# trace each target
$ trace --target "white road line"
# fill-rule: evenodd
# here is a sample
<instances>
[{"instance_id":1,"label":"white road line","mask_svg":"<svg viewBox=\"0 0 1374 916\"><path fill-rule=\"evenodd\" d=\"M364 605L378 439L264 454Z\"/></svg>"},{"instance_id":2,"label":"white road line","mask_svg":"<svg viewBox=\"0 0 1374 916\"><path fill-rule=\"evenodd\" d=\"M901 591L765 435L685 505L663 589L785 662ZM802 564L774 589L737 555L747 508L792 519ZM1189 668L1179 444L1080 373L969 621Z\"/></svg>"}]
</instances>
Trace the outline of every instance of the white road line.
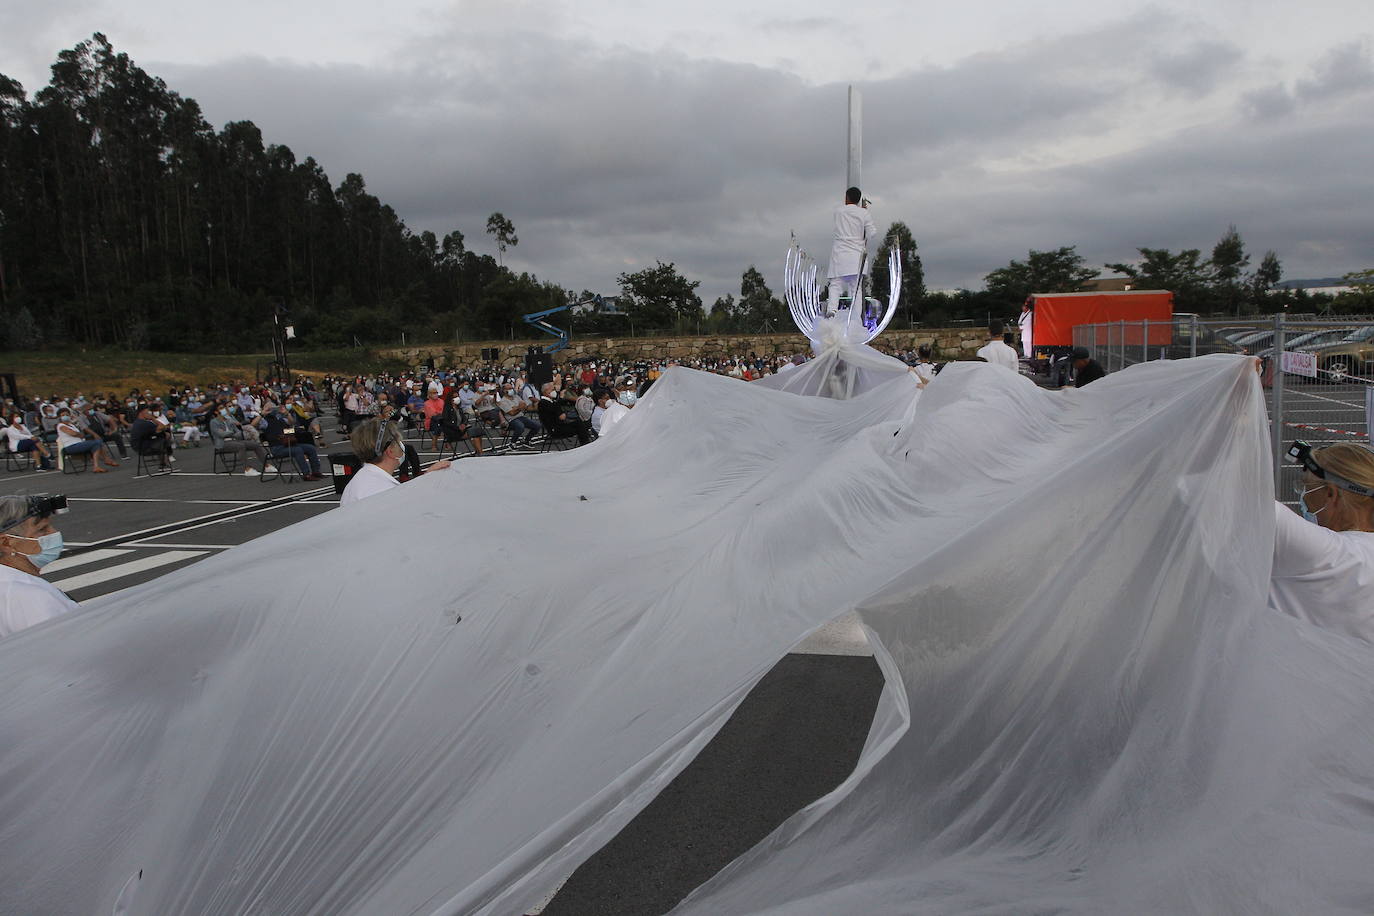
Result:
<instances>
[{"instance_id":1,"label":"white road line","mask_svg":"<svg viewBox=\"0 0 1374 916\"><path fill-rule=\"evenodd\" d=\"M200 499L179 499L144 497L123 498L125 497L104 498L70 497L68 502L136 502L141 503L148 502L223 505L251 505L264 503L268 500L222 500Z\"/></svg>"},{"instance_id":2,"label":"white road line","mask_svg":"<svg viewBox=\"0 0 1374 916\"><path fill-rule=\"evenodd\" d=\"M145 474L134 478L140 480L154 480L166 476L170 476L178 478L187 477L232 477L236 475L226 475L221 473L203 472L193 472L176 470L173 474L169 475L162 473ZM237 475L241 477L244 475Z\"/></svg>"},{"instance_id":3,"label":"white road line","mask_svg":"<svg viewBox=\"0 0 1374 916\"><path fill-rule=\"evenodd\" d=\"M181 533L213 525L230 522L265 512L297 505L318 506L323 504L312 502L308 499L300 499L290 503L282 503L269 505L227 518L211 520L178 528L175 533Z\"/></svg>"},{"instance_id":4,"label":"white road line","mask_svg":"<svg viewBox=\"0 0 1374 916\"><path fill-rule=\"evenodd\" d=\"M224 544L194 544L172 543L152 543L140 541L126 542L130 548L160 548L167 549L212 550L227 550L240 545Z\"/></svg>"},{"instance_id":5,"label":"white road line","mask_svg":"<svg viewBox=\"0 0 1374 916\"><path fill-rule=\"evenodd\" d=\"M311 495L315 495L332 490L332 486L296 493L290 493L265 502L260 504L262 508L241 514L247 515L284 505L290 505L294 502L299 502ZM102 540L107 543L111 542L134 540L145 534L151 537L156 535L149 532L156 532L183 524L176 522L168 522ZM206 519L227 520L219 517L232 510L224 510L186 520L186 524ZM73 544L73 546L85 546L85 544ZM189 530L179 528L176 530Z\"/></svg>"},{"instance_id":6,"label":"white road line","mask_svg":"<svg viewBox=\"0 0 1374 916\"><path fill-rule=\"evenodd\" d=\"M71 591L136 574L148 570L205 555L206 551L170 551L99 570L66 578L57 578L53 582L64 591Z\"/></svg>"},{"instance_id":7,"label":"white road line","mask_svg":"<svg viewBox=\"0 0 1374 916\"><path fill-rule=\"evenodd\" d=\"M54 561L44 568L44 575L73 567L124 555L133 551L125 549L103 549L59 559Z\"/></svg>"}]
</instances>

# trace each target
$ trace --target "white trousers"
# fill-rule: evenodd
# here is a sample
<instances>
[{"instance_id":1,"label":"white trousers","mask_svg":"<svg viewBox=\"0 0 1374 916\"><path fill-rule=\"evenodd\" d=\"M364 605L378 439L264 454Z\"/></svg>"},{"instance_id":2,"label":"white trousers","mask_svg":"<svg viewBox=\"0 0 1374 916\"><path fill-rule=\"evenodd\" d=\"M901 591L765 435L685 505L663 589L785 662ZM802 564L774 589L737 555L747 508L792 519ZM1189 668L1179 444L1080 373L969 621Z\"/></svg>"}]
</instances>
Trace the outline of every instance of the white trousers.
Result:
<instances>
[{"instance_id":1,"label":"white trousers","mask_svg":"<svg viewBox=\"0 0 1374 916\"><path fill-rule=\"evenodd\" d=\"M858 274L829 278L827 310L832 313L837 310L841 298L847 296L851 297L857 294L858 280Z\"/></svg>"}]
</instances>

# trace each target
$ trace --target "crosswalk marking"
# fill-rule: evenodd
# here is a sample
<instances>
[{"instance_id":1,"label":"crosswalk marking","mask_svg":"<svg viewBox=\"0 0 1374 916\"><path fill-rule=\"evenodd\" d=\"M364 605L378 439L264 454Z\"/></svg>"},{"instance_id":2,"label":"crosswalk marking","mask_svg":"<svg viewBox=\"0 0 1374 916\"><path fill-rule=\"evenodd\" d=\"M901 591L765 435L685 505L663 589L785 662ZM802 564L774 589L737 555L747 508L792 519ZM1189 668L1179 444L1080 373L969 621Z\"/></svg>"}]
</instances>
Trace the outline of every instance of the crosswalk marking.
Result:
<instances>
[{"instance_id":1,"label":"crosswalk marking","mask_svg":"<svg viewBox=\"0 0 1374 916\"><path fill-rule=\"evenodd\" d=\"M126 549L103 549L75 555L58 559L44 567L44 574L49 575L66 569L128 554L133 551Z\"/></svg>"},{"instance_id":2,"label":"crosswalk marking","mask_svg":"<svg viewBox=\"0 0 1374 916\"><path fill-rule=\"evenodd\" d=\"M209 552L202 550L174 550L134 560L99 570L68 577L54 577L53 581L64 591L71 591L108 581L125 577L162 566L202 556Z\"/></svg>"}]
</instances>

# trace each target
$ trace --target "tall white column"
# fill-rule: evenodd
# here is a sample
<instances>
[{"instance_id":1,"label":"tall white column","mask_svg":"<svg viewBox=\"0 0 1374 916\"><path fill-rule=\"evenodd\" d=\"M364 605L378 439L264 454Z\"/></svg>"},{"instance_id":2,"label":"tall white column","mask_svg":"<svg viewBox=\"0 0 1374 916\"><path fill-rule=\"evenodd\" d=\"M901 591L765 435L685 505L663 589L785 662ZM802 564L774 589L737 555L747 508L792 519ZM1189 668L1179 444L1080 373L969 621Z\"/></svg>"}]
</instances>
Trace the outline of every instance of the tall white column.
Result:
<instances>
[{"instance_id":1,"label":"tall white column","mask_svg":"<svg viewBox=\"0 0 1374 916\"><path fill-rule=\"evenodd\" d=\"M862 100L860 92L851 85L848 89L848 124L847 187L861 187L862 143Z\"/></svg>"}]
</instances>

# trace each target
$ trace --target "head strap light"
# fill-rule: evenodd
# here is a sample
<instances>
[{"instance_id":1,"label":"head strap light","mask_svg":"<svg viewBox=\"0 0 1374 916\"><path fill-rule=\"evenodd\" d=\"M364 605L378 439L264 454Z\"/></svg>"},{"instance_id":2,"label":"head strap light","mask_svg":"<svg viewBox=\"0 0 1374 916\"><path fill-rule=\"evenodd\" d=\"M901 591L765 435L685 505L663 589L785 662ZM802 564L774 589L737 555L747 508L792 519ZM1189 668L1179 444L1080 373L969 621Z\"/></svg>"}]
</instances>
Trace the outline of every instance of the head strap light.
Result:
<instances>
[{"instance_id":1,"label":"head strap light","mask_svg":"<svg viewBox=\"0 0 1374 916\"><path fill-rule=\"evenodd\" d=\"M1307 471L1325 482L1358 495L1374 496L1374 488L1355 483L1323 468L1315 459L1312 444L1302 440L1295 440L1287 454Z\"/></svg>"},{"instance_id":2,"label":"head strap light","mask_svg":"<svg viewBox=\"0 0 1374 916\"><path fill-rule=\"evenodd\" d=\"M44 495L28 496L28 510L24 515L0 530L7 531L21 524L31 518L41 518L56 514L64 514L68 511L66 495L57 494L55 495Z\"/></svg>"}]
</instances>

